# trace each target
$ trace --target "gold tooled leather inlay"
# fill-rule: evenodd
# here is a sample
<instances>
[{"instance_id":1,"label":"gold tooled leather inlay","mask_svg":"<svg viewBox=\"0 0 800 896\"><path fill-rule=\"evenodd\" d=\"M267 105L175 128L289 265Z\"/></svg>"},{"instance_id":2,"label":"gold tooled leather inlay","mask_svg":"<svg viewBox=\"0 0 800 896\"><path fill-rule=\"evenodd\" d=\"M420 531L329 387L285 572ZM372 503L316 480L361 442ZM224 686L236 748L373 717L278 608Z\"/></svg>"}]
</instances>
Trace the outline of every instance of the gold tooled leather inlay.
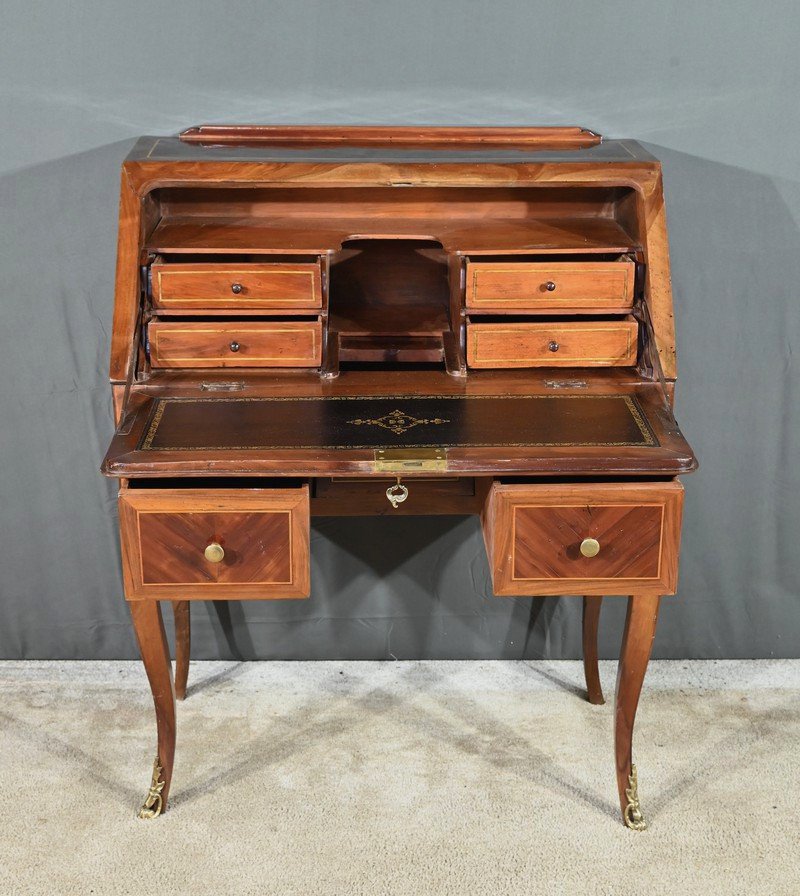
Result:
<instances>
[{"instance_id":1,"label":"gold tooled leather inlay","mask_svg":"<svg viewBox=\"0 0 800 896\"><path fill-rule=\"evenodd\" d=\"M140 450L177 451L238 450L259 450L272 448L319 449L320 444L294 444L290 446L280 445L201 445L176 447L167 445L152 446L168 405L187 403L199 404L222 401L229 403L346 401L351 402L380 399L384 400L411 401L425 399L438 399L445 410L448 401L472 401L522 398L542 400L621 400L626 406L641 436L641 442L623 441L595 441L580 443L598 447L610 447L634 445L652 447L658 444L635 398L628 395L605 396L597 395L547 395L525 396L471 395L465 396L443 395L410 395L362 396L293 396L202 398L157 398L140 444ZM375 425L401 435L423 423L438 425L449 423L449 419L441 417L417 418L405 412L397 410L378 418L355 418L349 422L355 425ZM471 441L449 444L445 447L558 447L565 443L544 441L522 441L486 442ZM336 449L356 449L366 447L358 444L335 444ZM414 444L413 448L439 448L442 444Z\"/></svg>"},{"instance_id":2,"label":"gold tooled leather inlay","mask_svg":"<svg viewBox=\"0 0 800 896\"><path fill-rule=\"evenodd\" d=\"M389 430L399 435L408 431L419 425L439 425L451 422L447 419L441 418L417 418L399 409L395 409L391 412L378 418L356 418L348 421L348 423L359 426L364 425L373 425Z\"/></svg>"}]
</instances>

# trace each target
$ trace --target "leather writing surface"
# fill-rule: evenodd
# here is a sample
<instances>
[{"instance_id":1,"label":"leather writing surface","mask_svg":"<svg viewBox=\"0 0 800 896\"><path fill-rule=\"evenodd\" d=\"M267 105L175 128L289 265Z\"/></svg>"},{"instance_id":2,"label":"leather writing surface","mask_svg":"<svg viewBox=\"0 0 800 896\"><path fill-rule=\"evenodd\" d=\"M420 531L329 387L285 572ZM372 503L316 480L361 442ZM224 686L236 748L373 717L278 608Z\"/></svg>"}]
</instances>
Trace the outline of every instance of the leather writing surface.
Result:
<instances>
[{"instance_id":1,"label":"leather writing surface","mask_svg":"<svg viewBox=\"0 0 800 896\"><path fill-rule=\"evenodd\" d=\"M315 448L340 449L405 448L439 447L616 446L658 447L658 441L636 397L626 395L536 396L391 396L387 397L156 399L138 446L139 450L168 451L303 449Z\"/></svg>"}]
</instances>

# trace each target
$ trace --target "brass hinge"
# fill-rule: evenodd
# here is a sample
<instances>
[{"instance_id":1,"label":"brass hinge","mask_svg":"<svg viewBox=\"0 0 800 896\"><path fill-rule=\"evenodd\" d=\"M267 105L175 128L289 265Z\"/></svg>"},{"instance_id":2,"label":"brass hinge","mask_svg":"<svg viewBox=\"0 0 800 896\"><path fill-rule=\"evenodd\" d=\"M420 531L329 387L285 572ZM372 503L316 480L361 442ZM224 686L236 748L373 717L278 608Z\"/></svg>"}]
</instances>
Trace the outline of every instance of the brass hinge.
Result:
<instances>
[{"instance_id":1,"label":"brass hinge","mask_svg":"<svg viewBox=\"0 0 800 896\"><path fill-rule=\"evenodd\" d=\"M374 468L375 472L397 473L402 472L424 472L445 471L447 467L446 450L441 448L433 449L376 449L374 453Z\"/></svg>"}]
</instances>

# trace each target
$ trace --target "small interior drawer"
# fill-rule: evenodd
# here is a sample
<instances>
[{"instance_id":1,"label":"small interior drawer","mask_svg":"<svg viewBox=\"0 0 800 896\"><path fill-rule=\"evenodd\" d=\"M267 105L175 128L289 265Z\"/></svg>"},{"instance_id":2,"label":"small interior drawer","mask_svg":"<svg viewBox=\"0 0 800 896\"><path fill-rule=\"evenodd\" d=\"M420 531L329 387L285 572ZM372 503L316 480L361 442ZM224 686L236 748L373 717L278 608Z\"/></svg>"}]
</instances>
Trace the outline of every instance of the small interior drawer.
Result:
<instances>
[{"instance_id":1,"label":"small interior drawer","mask_svg":"<svg viewBox=\"0 0 800 896\"><path fill-rule=\"evenodd\" d=\"M632 317L614 321L498 322L486 323L470 320L467 327L467 364L473 368L582 367L630 366L636 363L638 325Z\"/></svg>"},{"instance_id":2,"label":"small interior drawer","mask_svg":"<svg viewBox=\"0 0 800 896\"><path fill-rule=\"evenodd\" d=\"M563 313L620 313L630 309L633 303L635 272L634 262L629 260L616 261L526 262L467 262L466 291L467 309L495 313L506 310L536 314Z\"/></svg>"},{"instance_id":3,"label":"small interior drawer","mask_svg":"<svg viewBox=\"0 0 800 896\"><path fill-rule=\"evenodd\" d=\"M307 484L298 488L250 489L122 489L119 504L124 578L127 598L213 599L217 596L240 599L307 598L310 589L309 528L309 494Z\"/></svg>"},{"instance_id":4,"label":"small interior drawer","mask_svg":"<svg viewBox=\"0 0 800 896\"><path fill-rule=\"evenodd\" d=\"M178 263L157 261L151 266L153 305L159 311L187 310L238 310L243 312L273 309L313 310L321 307L321 272L319 263Z\"/></svg>"},{"instance_id":5,"label":"small interior drawer","mask_svg":"<svg viewBox=\"0 0 800 896\"><path fill-rule=\"evenodd\" d=\"M673 594L676 588L683 493L680 483L673 481L648 483L492 484L481 518L496 596L569 594L584 595L642 593Z\"/></svg>"},{"instance_id":6,"label":"small interior drawer","mask_svg":"<svg viewBox=\"0 0 800 896\"><path fill-rule=\"evenodd\" d=\"M317 367L321 361L321 325L319 320L303 321L245 322L225 322L221 321L191 322L153 321L148 328L151 365L155 368L177 368L296 367Z\"/></svg>"}]
</instances>

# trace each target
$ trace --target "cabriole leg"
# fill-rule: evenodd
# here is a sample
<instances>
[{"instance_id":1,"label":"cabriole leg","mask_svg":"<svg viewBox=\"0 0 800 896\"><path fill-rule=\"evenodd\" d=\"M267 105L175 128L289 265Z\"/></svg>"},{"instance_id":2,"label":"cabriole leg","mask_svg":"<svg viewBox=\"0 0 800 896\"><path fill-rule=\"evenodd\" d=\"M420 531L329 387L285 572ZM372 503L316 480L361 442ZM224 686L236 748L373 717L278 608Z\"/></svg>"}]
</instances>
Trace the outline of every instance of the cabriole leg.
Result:
<instances>
[{"instance_id":1,"label":"cabriole leg","mask_svg":"<svg viewBox=\"0 0 800 896\"><path fill-rule=\"evenodd\" d=\"M583 637L583 658L585 678L589 703L602 706L605 702L599 677L598 660L598 629L600 613L603 600L602 596L583 596L583 605L582 629Z\"/></svg>"},{"instance_id":2,"label":"cabriole leg","mask_svg":"<svg viewBox=\"0 0 800 896\"><path fill-rule=\"evenodd\" d=\"M626 826L634 830L643 830L646 826L639 803L637 773L632 761L632 737L637 706L655 634L660 597L647 595L636 595L628 598L628 605L616 685L615 714L615 751L617 782L623 819Z\"/></svg>"},{"instance_id":3,"label":"cabriole leg","mask_svg":"<svg viewBox=\"0 0 800 896\"><path fill-rule=\"evenodd\" d=\"M175 635L175 693L178 700L185 700L188 678L191 640L190 633L190 601L172 601L174 619Z\"/></svg>"},{"instance_id":4,"label":"cabriole leg","mask_svg":"<svg viewBox=\"0 0 800 896\"><path fill-rule=\"evenodd\" d=\"M157 726L157 750L150 789L138 814L140 818L154 818L166 810L173 768L176 733L176 709L171 660L160 607L157 601L143 600L129 602L131 614L140 651L153 696Z\"/></svg>"}]
</instances>

